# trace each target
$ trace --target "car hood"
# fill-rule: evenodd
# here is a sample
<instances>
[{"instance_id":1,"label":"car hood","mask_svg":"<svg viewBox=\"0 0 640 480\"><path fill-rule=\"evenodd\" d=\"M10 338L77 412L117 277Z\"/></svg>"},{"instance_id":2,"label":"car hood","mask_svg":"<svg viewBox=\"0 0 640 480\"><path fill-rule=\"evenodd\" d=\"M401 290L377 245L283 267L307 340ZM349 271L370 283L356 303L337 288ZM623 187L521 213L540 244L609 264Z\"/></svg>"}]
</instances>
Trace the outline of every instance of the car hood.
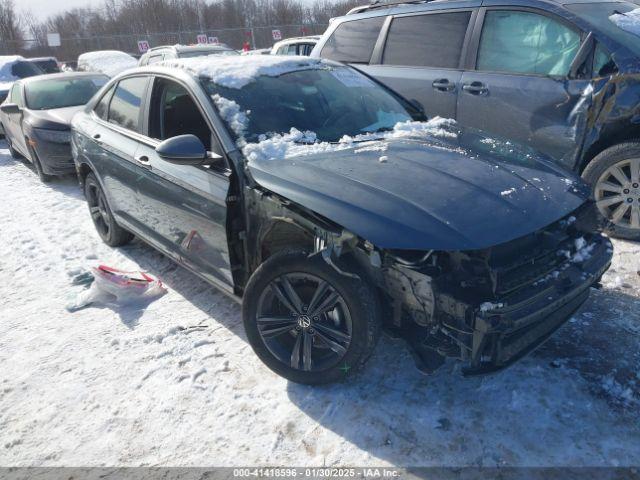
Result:
<instances>
[{"instance_id":1,"label":"car hood","mask_svg":"<svg viewBox=\"0 0 640 480\"><path fill-rule=\"evenodd\" d=\"M84 109L84 105L76 106L61 108L46 110L29 110L25 117L33 127L40 128L64 129L66 127L70 127L73 116Z\"/></svg>"},{"instance_id":2,"label":"car hood","mask_svg":"<svg viewBox=\"0 0 640 480\"><path fill-rule=\"evenodd\" d=\"M486 248L513 240L545 227L574 211L588 199L589 188L576 177L526 148L498 139L490 139L474 130L457 128L455 138L389 138L372 142L354 143L345 148L330 149L320 152L313 148L308 152L276 159L259 158L248 161L248 169L258 184L327 218L381 248L419 250L470 250Z\"/></svg>"}]
</instances>

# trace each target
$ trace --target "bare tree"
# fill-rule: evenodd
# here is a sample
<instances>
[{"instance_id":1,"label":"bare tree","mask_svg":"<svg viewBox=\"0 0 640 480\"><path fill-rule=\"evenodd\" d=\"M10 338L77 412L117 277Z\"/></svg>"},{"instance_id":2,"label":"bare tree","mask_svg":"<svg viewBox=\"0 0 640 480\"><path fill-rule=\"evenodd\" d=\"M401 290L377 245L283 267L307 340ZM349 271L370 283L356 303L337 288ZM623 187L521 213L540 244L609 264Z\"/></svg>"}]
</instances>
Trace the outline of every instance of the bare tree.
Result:
<instances>
[{"instance_id":1,"label":"bare tree","mask_svg":"<svg viewBox=\"0 0 640 480\"><path fill-rule=\"evenodd\" d=\"M236 48L240 48L245 40L252 40L257 48L268 46L273 42L271 32L272 28L281 28L283 36L290 36L322 32L332 17L341 15L354 6L367 0L317 0L309 5L295 0L104 0L100 7L70 9L49 17L44 22L38 22L32 14L26 13L22 19L15 12L13 0L0 0L0 37L5 45L5 50L18 51L21 47L16 41L23 41L22 28L29 38L35 39L33 45L39 54L56 54L60 60L73 60L82 52L101 49L136 50L136 40L146 39L153 45L194 42L196 33L204 33L219 36L220 40ZM46 45L47 32L58 32L62 39L62 46L53 50Z\"/></svg>"},{"instance_id":2,"label":"bare tree","mask_svg":"<svg viewBox=\"0 0 640 480\"><path fill-rule=\"evenodd\" d=\"M4 52L15 50L22 47L21 43L23 38L20 22L20 18L15 8L14 1L12 0L0 0L0 40L3 45Z\"/></svg>"}]
</instances>

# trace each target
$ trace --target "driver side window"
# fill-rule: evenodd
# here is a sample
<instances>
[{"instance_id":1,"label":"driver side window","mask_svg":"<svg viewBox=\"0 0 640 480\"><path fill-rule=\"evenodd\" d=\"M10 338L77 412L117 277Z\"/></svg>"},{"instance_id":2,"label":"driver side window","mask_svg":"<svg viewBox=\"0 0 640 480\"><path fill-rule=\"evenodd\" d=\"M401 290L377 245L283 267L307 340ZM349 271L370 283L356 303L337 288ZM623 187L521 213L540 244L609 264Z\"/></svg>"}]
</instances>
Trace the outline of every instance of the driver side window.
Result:
<instances>
[{"instance_id":1,"label":"driver side window","mask_svg":"<svg viewBox=\"0 0 640 480\"><path fill-rule=\"evenodd\" d=\"M218 144L216 137L212 133L207 122L194 100L185 87L176 82L162 78L156 78L153 88L149 121L149 136L158 140L165 140L179 135L192 134L199 138L207 151L219 154L223 151Z\"/></svg>"}]
</instances>

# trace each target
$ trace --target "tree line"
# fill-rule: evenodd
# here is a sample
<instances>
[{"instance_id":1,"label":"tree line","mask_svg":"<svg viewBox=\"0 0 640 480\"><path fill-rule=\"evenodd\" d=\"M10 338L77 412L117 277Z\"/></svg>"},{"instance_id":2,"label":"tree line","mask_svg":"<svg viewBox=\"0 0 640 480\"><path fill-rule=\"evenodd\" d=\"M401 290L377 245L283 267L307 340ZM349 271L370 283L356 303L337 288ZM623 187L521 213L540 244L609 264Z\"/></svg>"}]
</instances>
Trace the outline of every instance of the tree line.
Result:
<instances>
[{"instance_id":1,"label":"tree line","mask_svg":"<svg viewBox=\"0 0 640 480\"><path fill-rule=\"evenodd\" d=\"M255 47L266 47L269 40L265 32L272 26L298 26L283 32L283 36L320 33L332 17L344 15L349 9L367 0L315 0L311 3L302 3L297 0L106 0L98 7L73 8L50 16L40 21L28 10L19 11L13 0L0 0L0 39L4 53L17 53L31 56L57 53L64 58L92 49L117 48L127 51L134 51L136 44L133 39L149 39L151 44L182 43L195 43L194 35L185 35L180 32L213 32L225 29L237 29L237 32L225 32L219 40L239 49L246 40ZM47 47L47 33L59 33L64 44L56 50Z\"/></svg>"}]
</instances>

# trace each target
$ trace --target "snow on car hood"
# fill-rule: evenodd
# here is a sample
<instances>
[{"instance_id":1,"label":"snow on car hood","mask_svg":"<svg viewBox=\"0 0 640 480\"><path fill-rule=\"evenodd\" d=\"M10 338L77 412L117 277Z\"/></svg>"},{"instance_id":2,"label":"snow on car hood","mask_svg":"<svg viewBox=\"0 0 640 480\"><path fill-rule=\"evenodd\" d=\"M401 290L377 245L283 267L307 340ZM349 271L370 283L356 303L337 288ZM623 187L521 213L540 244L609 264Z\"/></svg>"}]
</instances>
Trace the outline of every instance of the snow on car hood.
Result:
<instances>
[{"instance_id":1,"label":"snow on car hood","mask_svg":"<svg viewBox=\"0 0 640 480\"><path fill-rule=\"evenodd\" d=\"M216 56L196 57L163 61L157 65L184 69L199 77L204 77L219 85L224 87L240 89L250 83L258 76L277 76L294 71L298 71L307 69L322 68L323 64L322 60L298 56L284 56L266 55L262 56Z\"/></svg>"},{"instance_id":2,"label":"snow on car hood","mask_svg":"<svg viewBox=\"0 0 640 480\"><path fill-rule=\"evenodd\" d=\"M435 135L428 134L399 136L391 135L371 141L346 141L332 149L324 144L287 146L284 153L276 147L269 153L248 150L248 169L258 184L331 220L381 248L421 250L468 250L485 248L507 242L538 230L560 219L576 209L588 199L589 188L571 174L527 149L502 140L487 138L472 129L435 129Z\"/></svg>"},{"instance_id":3,"label":"snow on car hood","mask_svg":"<svg viewBox=\"0 0 640 480\"><path fill-rule=\"evenodd\" d=\"M609 19L621 29L633 34L640 36L640 7L625 13L617 13L610 16Z\"/></svg>"}]
</instances>

